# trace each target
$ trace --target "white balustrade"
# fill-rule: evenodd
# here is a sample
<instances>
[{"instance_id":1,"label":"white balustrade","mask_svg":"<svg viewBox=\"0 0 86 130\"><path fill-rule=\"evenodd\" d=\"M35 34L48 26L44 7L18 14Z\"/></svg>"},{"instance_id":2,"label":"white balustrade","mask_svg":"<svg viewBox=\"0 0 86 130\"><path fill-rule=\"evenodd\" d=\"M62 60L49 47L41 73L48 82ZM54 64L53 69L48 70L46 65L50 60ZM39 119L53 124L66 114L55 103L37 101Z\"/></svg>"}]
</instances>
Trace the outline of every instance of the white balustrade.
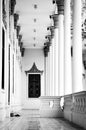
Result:
<instances>
[{"instance_id":1,"label":"white balustrade","mask_svg":"<svg viewBox=\"0 0 86 130\"><path fill-rule=\"evenodd\" d=\"M60 97L52 96L42 96L44 97L40 97L40 117L62 117L63 116L63 112L61 108L60 103L61 97L59 96Z\"/></svg>"},{"instance_id":2,"label":"white balustrade","mask_svg":"<svg viewBox=\"0 0 86 130\"><path fill-rule=\"evenodd\" d=\"M64 118L65 118L74 123L81 126L82 127L86 128L86 91L81 91L83 92L80 92L72 94L65 96L64 97Z\"/></svg>"}]
</instances>

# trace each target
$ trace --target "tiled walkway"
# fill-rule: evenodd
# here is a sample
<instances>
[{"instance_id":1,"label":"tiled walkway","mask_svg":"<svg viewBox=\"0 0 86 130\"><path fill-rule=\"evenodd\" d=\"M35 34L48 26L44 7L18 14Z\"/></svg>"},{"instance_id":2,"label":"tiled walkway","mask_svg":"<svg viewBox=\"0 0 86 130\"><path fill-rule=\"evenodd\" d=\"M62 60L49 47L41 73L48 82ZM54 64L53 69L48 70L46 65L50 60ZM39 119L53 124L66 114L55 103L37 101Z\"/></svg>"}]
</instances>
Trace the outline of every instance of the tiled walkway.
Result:
<instances>
[{"instance_id":1,"label":"tiled walkway","mask_svg":"<svg viewBox=\"0 0 86 130\"><path fill-rule=\"evenodd\" d=\"M63 119L57 118L59 119L55 118L46 118L32 117L34 116L30 117L32 116L21 115L20 117L12 117L8 120L7 120L3 122L4 123L0 122L0 130L82 130L84 129L79 127L75 125L74 125Z\"/></svg>"}]
</instances>

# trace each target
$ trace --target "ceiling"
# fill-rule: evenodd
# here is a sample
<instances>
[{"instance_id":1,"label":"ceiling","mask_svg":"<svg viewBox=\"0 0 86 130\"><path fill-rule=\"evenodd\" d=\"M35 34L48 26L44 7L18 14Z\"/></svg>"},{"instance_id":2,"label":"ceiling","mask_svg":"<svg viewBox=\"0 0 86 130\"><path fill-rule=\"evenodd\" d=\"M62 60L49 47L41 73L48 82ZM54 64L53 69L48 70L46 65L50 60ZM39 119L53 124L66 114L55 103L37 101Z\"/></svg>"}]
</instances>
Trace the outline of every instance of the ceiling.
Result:
<instances>
[{"instance_id":1,"label":"ceiling","mask_svg":"<svg viewBox=\"0 0 86 130\"><path fill-rule=\"evenodd\" d=\"M15 12L19 14L19 18L18 23L21 27L20 34L22 34L22 40L24 48L43 48L44 44L45 43L47 39L45 39L45 36L51 33L47 29L47 27L52 25L52 21L53 22L49 17L50 15L54 14L55 9L55 7L56 9L55 4L52 3L52 0L16 0Z\"/></svg>"}]
</instances>

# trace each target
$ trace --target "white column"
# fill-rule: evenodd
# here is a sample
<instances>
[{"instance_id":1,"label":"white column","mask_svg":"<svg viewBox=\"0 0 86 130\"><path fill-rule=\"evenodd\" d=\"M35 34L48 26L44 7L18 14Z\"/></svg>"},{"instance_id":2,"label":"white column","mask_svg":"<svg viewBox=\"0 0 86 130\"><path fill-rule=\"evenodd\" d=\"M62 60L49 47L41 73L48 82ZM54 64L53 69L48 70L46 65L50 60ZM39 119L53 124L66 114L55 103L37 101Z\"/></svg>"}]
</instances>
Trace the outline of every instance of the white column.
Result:
<instances>
[{"instance_id":1,"label":"white column","mask_svg":"<svg viewBox=\"0 0 86 130\"><path fill-rule=\"evenodd\" d=\"M50 28L51 34L51 39L52 37L51 41L50 52L50 96L54 96L54 26L51 26Z\"/></svg>"},{"instance_id":2,"label":"white column","mask_svg":"<svg viewBox=\"0 0 86 130\"><path fill-rule=\"evenodd\" d=\"M55 96L58 96L59 95L59 91L57 90L59 90L58 79L58 43L59 45L58 38L58 28L55 28Z\"/></svg>"},{"instance_id":3,"label":"white column","mask_svg":"<svg viewBox=\"0 0 86 130\"><path fill-rule=\"evenodd\" d=\"M72 76L73 80L73 92L78 92L83 90L82 85L82 45L81 30L82 32L81 27L81 22L82 24L81 19L82 21L81 14L81 8L82 10L81 4L81 0L76 0L72 1L74 2L73 6L74 4L74 10L73 15L74 13L73 18L73 78Z\"/></svg>"},{"instance_id":4,"label":"white column","mask_svg":"<svg viewBox=\"0 0 86 130\"><path fill-rule=\"evenodd\" d=\"M46 65L47 64L46 61L46 57L44 55L44 96L46 96L47 87L46 84L46 80L47 76L46 71L47 70ZM45 53L45 52L44 51L44 53Z\"/></svg>"},{"instance_id":5,"label":"white column","mask_svg":"<svg viewBox=\"0 0 86 130\"><path fill-rule=\"evenodd\" d=\"M54 52L55 46L55 40L53 36L52 43L52 96L55 96L55 90L54 92L55 88L55 81L54 83L55 79L54 74L54 68L55 70L54 66L55 54L55 50Z\"/></svg>"},{"instance_id":6,"label":"white column","mask_svg":"<svg viewBox=\"0 0 86 130\"><path fill-rule=\"evenodd\" d=\"M49 75L50 77L49 72L50 71L49 68L50 68L49 65L49 52L47 52L46 61L46 91L45 96L49 96L49 90L50 92L49 86L50 88L49 83Z\"/></svg>"},{"instance_id":7,"label":"white column","mask_svg":"<svg viewBox=\"0 0 86 130\"><path fill-rule=\"evenodd\" d=\"M48 96L49 87L48 84L48 55L46 58L46 96Z\"/></svg>"},{"instance_id":8,"label":"white column","mask_svg":"<svg viewBox=\"0 0 86 130\"><path fill-rule=\"evenodd\" d=\"M45 94L43 95L48 96L49 96L49 89L50 91L49 86L49 75L50 77L49 72L50 71L49 68L50 68L49 65L50 65L49 62L49 45L47 43L47 45L44 49L44 57L45 55L44 60L44 67L45 68L44 71L45 69L44 74L45 79L44 77L45 82L44 80L45 84L45 88L44 92Z\"/></svg>"},{"instance_id":9,"label":"white column","mask_svg":"<svg viewBox=\"0 0 86 130\"><path fill-rule=\"evenodd\" d=\"M2 0L0 2L0 85L2 81L1 82L2 74L2 43L1 45L2 41ZM0 96L1 94L1 84L0 86ZM0 98L0 103L1 101L1 96Z\"/></svg>"},{"instance_id":10,"label":"white column","mask_svg":"<svg viewBox=\"0 0 86 130\"><path fill-rule=\"evenodd\" d=\"M59 78L58 82L59 88L59 92L58 92L60 96L63 95L64 95L64 30L63 23L64 17L63 12L64 11L60 10L60 6L59 9L58 14L59 12L58 17L58 30L59 28L58 33L59 47L58 51L59 55L58 62L58 74L59 74L58 78Z\"/></svg>"},{"instance_id":11,"label":"white column","mask_svg":"<svg viewBox=\"0 0 86 130\"><path fill-rule=\"evenodd\" d=\"M6 59L6 90L5 88L6 92L6 100L5 98L6 102L6 105L8 105L8 92L9 88L8 83L9 85L8 81L9 83L8 79L9 67L9 57L8 59L9 55L8 57L9 53L9 0L8 0L6 5L7 15L7 28L6 41L6 51L5 55ZM7 115L8 116L10 116L8 112Z\"/></svg>"},{"instance_id":12,"label":"white column","mask_svg":"<svg viewBox=\"0 0 86 130\"><path fill-rule=\"evenodd\" d=\"M52 71L53 61L52 57L53 59L52 52L52 44L50 47L50 96L52 96L52 90L53 86L52 75Z\"/></svg>"},{"instance_id":13,"label":"white column","mask_svg":"<svg viewBox=\"0 0 86 130\"><path fill-rule=\"evenodd\" d=\"M50 50L48 54L48 59L47 64L48 62L47 67L48 70L46 71L48 71L47 80L48 92L48 96L50 96Z\"/></svg>"},{"instance_id":14,"label":"white column","mask_svg":"<svg viewBox=\"0 0 86 130\"><path fill-rule=\"evenodd\" d=\"M58 88L58 14L56 14L52 15L52 16L54 23L54 29L55 27L54 32L55 36L54 43L54 95L56 96L60 95L58 93L59 86Z\"/></svg>"},{"instance_id":15,"label":"white column","mask_svg":"<svg viewBox=\"0 0 86 130\"><path fill-rule=\"evenodd\" d=\"M70 7L70 1L72 0L64 0L64 44L65 44L64 48L65 50L64 55L65 57L64 58L65 62L64 60L65 64L65 68L64 71L65 69L64 77L65 81L64 79L65 85L64 83L65 87L65 94L69 94L72 93L72 86L71 82L72 84L71 80L72 82L71 68L71 34L70 36L71 32L71 18L70 14L71 16Z\"/></svg>"},{"instance_id":16,"label":"white column","mask_svg":"<svg viewBox=\"0 0 86 130\"><path fill-rule=\"evenodd\" d=\"M53 59L54 65L53 63L54 68L53 72L54 70L54 77L53 75L54 80L53 78L54 84L53 83L54 87L54 96L58 96L58 14L53 14L55 15L51 15L51 18L53 18L54 26L54 39L53 52L53 57L54 61Z\"/></svg>"}]
</instances>

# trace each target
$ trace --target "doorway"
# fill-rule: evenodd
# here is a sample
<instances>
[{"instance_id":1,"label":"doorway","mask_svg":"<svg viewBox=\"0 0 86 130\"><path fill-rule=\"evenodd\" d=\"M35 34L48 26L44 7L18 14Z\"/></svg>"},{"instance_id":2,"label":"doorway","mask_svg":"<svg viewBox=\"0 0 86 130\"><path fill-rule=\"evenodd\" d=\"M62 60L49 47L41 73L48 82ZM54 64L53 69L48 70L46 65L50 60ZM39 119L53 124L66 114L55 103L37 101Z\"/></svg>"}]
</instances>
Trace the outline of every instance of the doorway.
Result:
<instances>
[{"instance_id":1,"label":"doorway","mask_svg":"<svg viewBox=\"0 0 86 130\"><path fill-rule=\"evenodd\" d=\"M41 87L41 81L40 74L29 74L28 77L28 97L31 98L36 98L40 97Z\"/></svg>"}]
</instances>

